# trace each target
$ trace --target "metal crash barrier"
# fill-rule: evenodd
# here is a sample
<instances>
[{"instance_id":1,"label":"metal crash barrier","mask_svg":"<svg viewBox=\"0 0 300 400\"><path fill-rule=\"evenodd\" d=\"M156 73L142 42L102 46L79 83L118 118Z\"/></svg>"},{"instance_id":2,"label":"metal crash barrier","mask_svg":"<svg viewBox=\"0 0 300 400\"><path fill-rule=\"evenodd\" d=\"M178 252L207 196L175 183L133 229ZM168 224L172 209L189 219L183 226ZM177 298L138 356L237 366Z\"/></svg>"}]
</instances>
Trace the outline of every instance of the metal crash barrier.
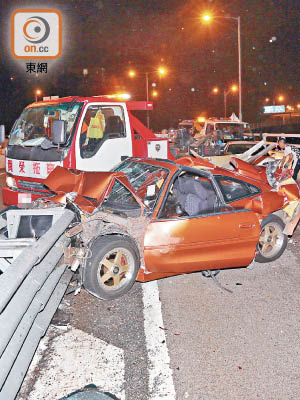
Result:
<instances>
[{"instance_id":1,"label":"metal crash barrier","mask_svg":"<svg viewBox=\"0 0 300 400\"><path fill-rule=\"evenodd\" d=\"M4 223L2 214L0 222L1 230L5 229L6 236L0 236L0 301L0 400L13 400L18 392L40 340L44 335L71 279L72 271L66 269L66 265L61 262L63 254L63 248L69 245L70 239L62 235L74 218L74 214L69 210L54 208L43 210L10 210L6 212L6 226ZM37 228L32 221L37 221L40 215L47 216L48 224L48 230L38 239L36 239L36 229L45 230L45 226ZM29 225L34 237L25 237L24 233Z\"/></svg>"}]
</instances>

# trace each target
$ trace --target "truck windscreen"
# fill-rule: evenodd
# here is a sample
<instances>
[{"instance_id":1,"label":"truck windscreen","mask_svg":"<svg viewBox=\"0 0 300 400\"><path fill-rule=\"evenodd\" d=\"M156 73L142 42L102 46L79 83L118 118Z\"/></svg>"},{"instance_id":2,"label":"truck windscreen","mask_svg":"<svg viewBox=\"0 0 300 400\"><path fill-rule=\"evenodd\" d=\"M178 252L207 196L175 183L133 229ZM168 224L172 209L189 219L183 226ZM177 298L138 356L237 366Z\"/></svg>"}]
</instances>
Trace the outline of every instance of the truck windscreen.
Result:
<instances>
[{"instance_id":1,"label":"truck windscreen","mask_svg":"<svg viewBox=\"0 0 300 400\"><path fill-rule=\"evenodd\" d=\"M17 121L16 121L10 134L9 145L14 145L29 146L33 147L40 146L43 141L47 139L52 143L51 130L53 120L64 120L66 123L66 131L67 139L71 135L73 127L81 109L83 103L73 102L62 102L64 103L44 105L37 107L30 107L25 109Z\"/></svg>"}]
</instances>

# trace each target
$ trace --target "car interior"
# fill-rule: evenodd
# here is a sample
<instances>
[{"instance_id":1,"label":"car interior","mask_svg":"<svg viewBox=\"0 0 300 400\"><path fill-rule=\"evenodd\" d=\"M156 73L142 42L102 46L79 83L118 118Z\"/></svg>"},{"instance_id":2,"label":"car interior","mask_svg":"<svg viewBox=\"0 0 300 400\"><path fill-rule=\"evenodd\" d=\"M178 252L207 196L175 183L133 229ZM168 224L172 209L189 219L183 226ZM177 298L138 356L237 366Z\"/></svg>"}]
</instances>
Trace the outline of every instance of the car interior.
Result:
<instances>
[{"instance_id":1,"label":"car interior","mask_svg":"<svg viewBox=\"0 0 300 400\"><path fill-rule=\"evenodd\" d=\"M213 212L219 204L219 201L214 189L209 179L204 177L199 176L186 173L184 173L175 179L172 185L165 204L160 217L163 218L167 218L185 216L195 216Z\"/></svg>"}]
</instances>

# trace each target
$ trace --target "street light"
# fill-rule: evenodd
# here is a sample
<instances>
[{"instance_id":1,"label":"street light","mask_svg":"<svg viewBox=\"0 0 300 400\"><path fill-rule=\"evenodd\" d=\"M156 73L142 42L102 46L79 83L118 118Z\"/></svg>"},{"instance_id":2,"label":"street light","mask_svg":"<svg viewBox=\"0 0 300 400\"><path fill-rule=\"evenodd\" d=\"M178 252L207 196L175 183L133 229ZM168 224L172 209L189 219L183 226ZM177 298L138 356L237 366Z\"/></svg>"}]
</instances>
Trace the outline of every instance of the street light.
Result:
<instances>
[{"instance_id":1,"label":"street light","mask_svg":"<svg viewBox=\"0 0 300 400\"><path fill-rule=\"evenodd\" d=\"M219 90L216 86L215 89L214 87L212 91L215 95L216 94L220 91Z\"/></svg>"},{"instance_id":2,"label":"street light","mask_svg":"<svg viewBox=\"0 0 300 400\"><path fill-rule=\"evenodd\" d=\"M227 111L227 95L231 92L233 92L234 93L238 91L238 87L236 85L232 85L231 88L230 88L226 91L225 89L224 92L224 116L226 119Z\"/></svg>"},{"instance_id":3,"label":"street light","mask_svg":"<svg viewBox=\"0 0 300 400\"><path fill-rule=\"evenodd\" d=\"M145 73L146 79L146 96L147 104L149 101L149 74L156 73L157 73L161 76L166 75L166 69L163 67L159 67L157 70L148 72ZM149 111L147 108L147 128L151 127L150 126L150 118ZM155 91L152 92L153 96L155 97L159 94ZM155 92L156 94L156 95L154 94Z\"/></svg>"},{"instance_id":4,"label":"street light","mask_svg":"<svg viewBox=\"0 0 300 400\"><path fill-rule=\"evenodd\" d=\"M38 96L40 96L42 92L40 91L42 90L38 89L36 90L35 91L35 102L37 102Z\"/></svg>"},{"instance_id":5,"label":"street light","mask_svg":"<svg viewBox=\"0 0 300 400\"><path fill-rule=\"evenodd\" d=\"M204 14L202 18L203 20L203 21L207 22L211 21L212 18L210 14Z\"/></svg>"},{"instance_id":6,"label":"street light","mask_svg":"<svg viewBox=\"0 0 300 400\"><path fill-rule=\"evenodd\" d=\"M147 104L149 101L149 75L155 73L159 75L159 76L163 76L167 74L167 71L165 67L161 66L156 69L156 70L142 73L145 75L146 79L146 96ZM149 111L147 108L147 126L149 129L150 124L150 120ZM128 73L129 77L133 78L136 74L134 70L130 70ZM158 96L158 92L154 90L152 93L153 98Z\"/></svg>"},{"instance_id":7,"label":"street light","mask_svg":"<svg viewBox=\"0 0 300 400\"><path fill-rule=\"evenodd\" d=\"M166 69L164 67L160 67L158 70L159 75L163 76L164 75L166 74Z\"/></svg>"},{"instance_id":8,"label":"street light","mask_svg":"<svg viewBox=\"0 0 300 400\"><path fill-rule=\"evenodd\" d=\"M153 71L147 72L144 73L146 78L146 96L147 104L149 101L149 74L157 73L161 76L167 75L166 74L167 72L165 68L163 67L159 67L158 69ZM150 118L149 111L147 108L147 126L149 129L150 125ZM157 98L158 92L154 90L152 93L152 96Z\"/></svg>"},{"instance_id":9,"label":"street light","mask_svg":"<svg viewBox=\"0 0 300 400\"><path fill-rule=\"evenodd\" d=\"M279 96L278 97L278 101L282 103L284 101L284 97L285 96L281 95Z\"/></svg>"},{"instance_id":10,"label":"street light","mask_svg":"<svg viewBox=\"0 0 300 400\"><path fill-rule=\"evenodd\" d=\"M241 56L241 37L240 16L236 17L222 16L212 16L211 14L207 13L202 16L202 20L205 22L209 22L214 18L232 19L237 21L238 25L238 55L239 75L239 118L241 122L242 120L242 77Z\"/></svg>"}]
</instances>

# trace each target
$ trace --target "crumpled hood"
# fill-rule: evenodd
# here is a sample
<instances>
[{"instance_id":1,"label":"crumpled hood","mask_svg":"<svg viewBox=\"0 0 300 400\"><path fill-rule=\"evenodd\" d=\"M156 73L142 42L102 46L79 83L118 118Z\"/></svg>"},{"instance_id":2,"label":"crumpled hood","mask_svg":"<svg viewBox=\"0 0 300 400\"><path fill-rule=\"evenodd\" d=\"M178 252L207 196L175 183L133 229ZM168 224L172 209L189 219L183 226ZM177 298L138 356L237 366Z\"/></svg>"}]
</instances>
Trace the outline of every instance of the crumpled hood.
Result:
<instances>
[{"instance_id":1,"label":"crumpled hood","mask_svg":"<svg viewBox=\"0 0 300 400\"><path fill-rule=\"evenodd\" d=\"M56 196L51 197L51 201L58 203L66 204L67 193L74 193L72 201L78 205L82 209L90 213L94 211L95 208L100 207L105 198L109 195L112 188L116 180L117 180L129 190L140 205L144 210L144 204L130 183L126 175L121 172L85 172L63 168L58 166L53 170L44 183L48 188L56 194Z\"/></svg>"}]
</instances>

